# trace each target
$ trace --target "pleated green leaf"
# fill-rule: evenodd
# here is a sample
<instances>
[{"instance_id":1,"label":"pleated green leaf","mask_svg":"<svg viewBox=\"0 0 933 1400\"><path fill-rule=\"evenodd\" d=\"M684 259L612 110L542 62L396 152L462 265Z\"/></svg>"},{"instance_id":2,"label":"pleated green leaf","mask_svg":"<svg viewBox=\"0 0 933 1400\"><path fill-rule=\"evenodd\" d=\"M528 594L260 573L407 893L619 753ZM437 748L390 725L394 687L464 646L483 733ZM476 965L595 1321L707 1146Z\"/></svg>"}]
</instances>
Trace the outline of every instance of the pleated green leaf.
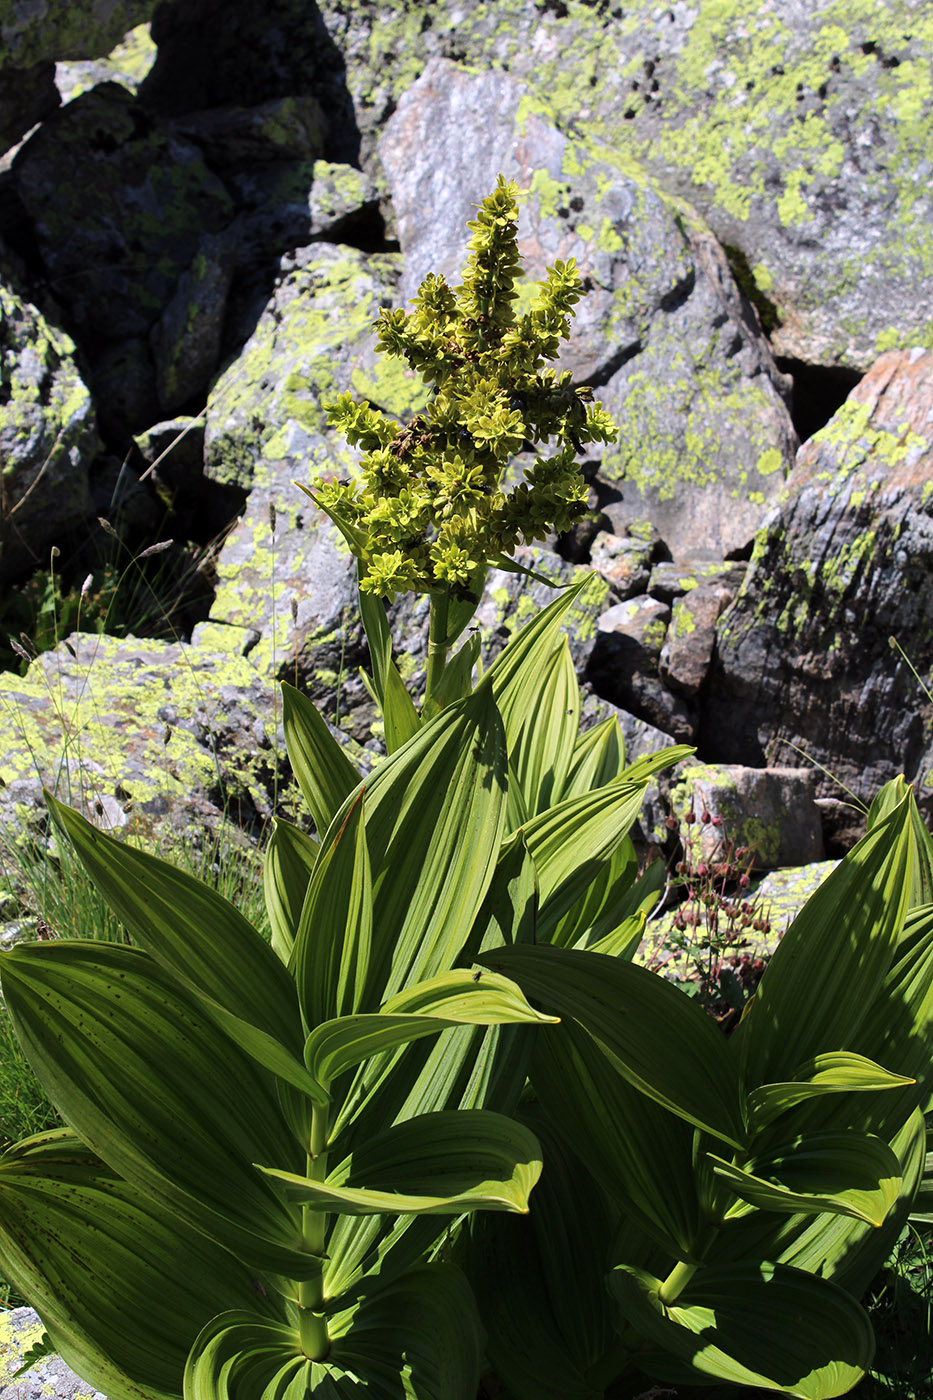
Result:
<instances>
[{"instance_id":1,"label":"pleated green leaf","mask_svg":"<svg viewBox=\"0 0 933 1400\"><path fill-rule=\"evenodd\" d=\"M319 1025L309 1034L305 1050L306 1065L316 1080L325 1083L380 1052L441 1031L446 1026L461 1024L484 1025L509 1024L548 1024L557 1020L534 1010L514 983L491 972L472 973L458 969L397 994L378 1014L345 1016Z\"/></svg>"},{"instance_id":2,"label":"pleated green leaf","mask_svg":"<svg viewBox=\"0 0 933 1400\"><path fill-rule=\"evenodd\" d=\"M915 802L911 802L911 824L914 837L914 847L911 871L911 888L910 907L933 903L933 840L923 821ZM895 809L909 794L909 788L903 776L899 776L882 787L873 800L868 816L867 827L870 831Z\"/></svg>"},{"instance_id":3,"label":"pleated green leaf","mask_svg":"<svg viewBox=\"0 0 933 1400\"><path fill-rule=\"evenodd\" d=\"M643 940L646 926L646 916L642 910L622 921L613 931L594 942L589 942L589 934L583 936L578 946L589 951L624 960L631 961Z\"/></svg>"},{"instance_id":4,"label":"pleated green leaf","mask_svg":"<svg viewBox=\"0 0 933 1400\"><path fill-rule=\"evenodd\" d=\"M409 693L393 660L391 638L383 600L361 589L358 596L361 616L369 645L373 668L373 679L376 696L384 717L386 750L390 754L395 752L420 728L421 722Z\"/></svg>"},{"instance_id":5,"label":"pleated green leaf","mask_svg":"<svg viewBox=\"0 0 933 1400\"><path fill-rule=\"evenodd\" d=\"M645 755L624 768L620 776L620 782L644 782L691 756L695 753L695 749L688 745L673 745L655 753Z\"/></svg>"},{"instance_id":6,"label":"pleated green leaf","mask_svg":"<svg viewBox=\"0 0 933 1400\"><path fill-rule=\"evenodd\" d=\"M295 826L278 816L273 821L273 833L266 850L263 865L264 896L271 927L271 945L284 964L288 963L298 928L304 899L319 850L319 844Z\"/></svg>"},{"instance_id":7,"label":"pleated green leaf","mask_svg":"<svg viewBox=\"0 0 933 1400\"><path fill-rule=\"evenodd\" d=\"M618 1072L635 1087L673 1113L741 1150L745 1139L737 1065L728 1042L699 1007L670 984L640 966L584 951L522 945L482 955L481 961L516 979L524 992L561 1017L572 1017L593 1036Z\"/></svg>"},{"instance_id":8,"label":"pleated green leaf","mask_svg":"<svg viewBox=\"0 0 933 1400\"><path fill-rule=\"evenodd\" d=\"M510 756L525 802L528 817L534 816L550 807L562 791L570 765L579 728L580 702L579 687L566 636L562 637L545 663L534 707L530 709Z\"/></svg>"},{"instance_id":9,"label":"pleated green leaf","mask_svg":"<svg viewBox=\"0 0 933 1400\"><path fill-rule=\"evenodd\" d=\"M294 986L278 956L235 906L202 881L161 860L98 831L79 814L47 795L47 804L56 823L69 838L95 886L141 947L189 986L232 1014L276 1038L300 1058L303 1037Z\"/></svg>"},{"instance_id":10,"label":"pleated green leaf","mask_svg":"<svg viewBox=\"0 0 933 1400\"><path fill-rule=\"evenodd\" d=\"M837 1051L815 1056L804 1064L797 1067L791 1080L775 1084L767 1084L751 1091L747 1097L747 1110L752 1131L759 1131L789 1109L812 1098L847 1092L882 1091L915 1083L911 1078L891 1073L864 1056L844 1051Z\"/></svg>"},{"instance_id":11,"label":"pleated green leaf","mask_svg":"<svg viewBox=\"0 0 933 1400\"><path fill-rule=\"evenodd\" d=\"M350 802L337 829L329 830L306 895L289 966L307 1024L313 1027L338 1016L351 1015L363 1004L372 950L373 910L372 879L365 824L365 789L361 789Z\"/></svg>"},{"instance_id":12,"label":"pleated green leaf","mask_svg":"<svg viewBox=\"0 0 933 1400\"><path fill-rule=\"evenodd\" d=\"M516 633L498 656L488 672L504 725L508 750L511 754L538 699L541 683L556 642L561 623L571 607L591 582L593 574L585 574L561 591L559 596Z\"/></svg>"},{"instance_id":13,"label":"pleated green leaf","mask_svg":"<svg viewBox=\"0 0 933 1400\"><path fill-rule=\"evenodd\" d=\"M922 1170L925 1144L923 1115L917 1111L888 1143L898 1160L902 1184L898 1201L880 1228L848 1216L827 1213L790 1215L758 1211L731 1221L715 1240L707 1256L710 1266L729 1267L747 1262L751 1258L766 1259L828 1278L858 1297L863 1294L889 1256L907 1220Z\"/></svg>"},{"instance_id":14,"label":"pleated green leaf","mask_svg":"<svg viewBox=\"0 0 933 1400\"><path fill-rule=\"evenodd\" d=\"M539 940L549 942L561 920L596 880L636 820L644 797L645 785L616 783L593 793L564 801L528 820L523 826L523 835L538 875L539 899L537 926Z\"/></svg>"},{"instance_id":15,"label":"pleated green leaf","mask_svg":"<svg viewBox=\"0 0 933 1400\"><path fill-rule=\"evenodd\" d=\"M527 1212L529 1194L541 1172L540 1148L534 1135L522 1125L499 1114L477 1109L426 1114L392 1126L349 1155L322 1181L266 1167L264 1173L282 1183L289 1199L316 1209L363 1215L381 1213L458 1215L476 1209Z\"/></svg>"},{"instance_id":16,"label":"pleated green leaf","mask_svg":"<svg viewBox=\"0 0 933 1400\"><path fill-rule=\"evenodd\" d=\"M462 1273L451 1264L432 1263L413 1268L345 1314L337 1314L329 1326L334 1340L329 1360L362 1380L366 1388L358 1400L475 1400L484 1356L484 1335L472 1293Z\"/></svg>"},{"instance_id":17,"label":"pleated green leaf","mask_svg":"<svg viewBox=\"0 0 933 1400\"><path fill-rule=\"evenodd\" d=\"M563 788L554 795L560 800L584 794L602 787L619 777L625 766L624 738L618 720L612 717L576 737Z\"/></svg>"},{"instance_id":18,"label":"pleated green leaf","mask_svg":"<svg viewBox=\"0 0 933 1400\"><path fill-rule=\"evenodd\" d=\"M470 1291L462 1275L451 1265L433 1264L411 1269L374 1295L328 1320L332 1341L326 1360L312 1362L303 1354L296 1327L234 1311L221 1314L205 1327L193 1347L185 1374L185 1400L475 1400L482 1358L482 1331Z\"/></svg>"},{"instance_id":19,"label":"pleated green leaf","mask_svg":"<svg viewBox=\"0 0 933 1400\"><path fill-rule=\"evenodd\" d=\"M790 1080L797 1065L818 1054L837 1048L854 1049L860 1026L881 988L907 911L914 844L909 797L898 806L858 843L808 900L773 954L750 1008L734 1037L740 1047L746 1088ZM895 1069L895 1064L886 1054L882 1058Z\"/></svg>"},{"instance_id":20,"label":"pleated green leaf","mask_svg":"<svg viewBox=\"0 0 933 1400\"><path fill-rule=\"evenodd\" d=\"M290 685L282 683L283 725L290 764L312 817L319 839L323 836L340 807L360 783L360 775L346 755L312 701Z\"/></svg>"},{"instance_id":21,"label":"pleated green leaf","mask_svg":"<svg viewBox=\"0 0 933 1400\"><path fill-rule=\"evenodd\" d=\"M466 1265L489 1336L488 1351L493 1370L514 1400L602 1400L604 1385L591 1385L586 1376L615 1349L614 1309L603 1280L613 1261L612 1246L619 1222L618 1210L559 1132L534 1109L525 1118L542 1143L545 1166L529 1218L474 1215L471 1221Z\"/></svg>"},{"instance_id":22,"label":"pleated green leaf","mask_svg":"<svg viewBox=\"0 0 933 1400\"><path fill-rule=\"evenodd\" d=\"M708 1153L715 1175L730 1186L740 1200L756 1208L794 1214L840 1213L879 1227L898 1198L902 1182L899 1162L892 1149L878 1138L857 1132L814 1134L773 1148L738 1165Z\"/></svg>"},{"instance_id":23,"label":"pleated green leaf","mask_svg":"<svg viewBox=\"0 0 933 1400\"><path fill-rule=\"evenodd\" d=\"M3 995L33 1070L60 1113L107 1164L162 1206L259 1267L287 1273L303 1269L299 1215L252 1165L256 1160L298 1165L304 1158L276 1104L272 1080L224 1034L192 995L145 952L125 946L65 941L17 946L0 960Z\"/></svg>"},{"instance_id":24,"label":"pleated green leaf","mask_svg":"<svg viewBox=\"0 0 933 1400\"><path fill-rule=\"evenodd\" d=\"M610 933L631 913L636 912L629 897L638 877L638 861L631 838L626 836L615 849L595 880L575 901L553 929L549 940L553 945L561 947L587 946Z\"/></svg>"},{"instance_id":25,"label":"pleated green leaf","mask_svg":"<svg viewBox=\"0 0 933 1400\"><path fill-rule=\"evenodd\" d=\"M463 951L463 961L473 961L477 953L515 942L534 942L536 937L538 897L537 875L521 831L502 844L494 874Z\"/></svg>"},{"instance_id":26,"label":"pleated green leaf","mask_svg":"<svg viewBox=\"0 0 933 1400\"><path fill-rule=\"evenodd\" d=\"M813 1275L767 1263L724 1269L700 1269L675 1302L666 1306L660 1301L658 1280L640 1270L619 1265L610 1275L609 1286L625 1318L650 1342L697 1373L697 1384L703 1378L778 1391L805 1400L828 1400L849 1390L869 1367L875 1348L870 1320L856 1301L842 1289ZM653 1366L650 1373L663 1378L663 1367Z\"/></svg>"},{"instance_id":27,"label":"pleated green leaf","mask_svg":"<svg viewBox=\"0 0 933 1400\"><path fill-rule=\"evenodd\" d=\"M236 1258L112 1172L66 1128L35 1137L8 1151L0 1161L0 1269L25 1293L55 1334L56 1348L79 1374L114 1400L137 1400L140 1395L180 1395L186 1356L201 1327L220 1310L235 1307L262 1313L270 1308L259 1279Z\"/></svg>"},{"instance_id":28,"label":"pleated green leaf","mask_svg":"<svg viewBox=\"0 0 933 1400\"><path fill-rule=\"evenodd\" d=\"M550 1120L557 1122L610 1197L639 1218L647 1234L674 1258L688 1259L701 1227L696 1179L693 1164L693 1128L632 1086L619 1072L595 1040L569 1018L536 1038L529 1074L535 1091Z\"/></svg>"},{"instance_id":29,"label":"pleated green leaf","mask_svg":"<svg viewBox=\"0 0 933 1400\"><path fill-rule=\"evenodd\" d=\"M364 784L366 838L373 875L373 941L365 1002L356 1009L374 1012L396 990L446 970L456 963L487 890L498 857L504 820L506 759L502 726L489 685L485 681L469 698L449 707L374 771ZM337 818L328 841L346 817L348 806Z\"/></svg>"}]
</instances>

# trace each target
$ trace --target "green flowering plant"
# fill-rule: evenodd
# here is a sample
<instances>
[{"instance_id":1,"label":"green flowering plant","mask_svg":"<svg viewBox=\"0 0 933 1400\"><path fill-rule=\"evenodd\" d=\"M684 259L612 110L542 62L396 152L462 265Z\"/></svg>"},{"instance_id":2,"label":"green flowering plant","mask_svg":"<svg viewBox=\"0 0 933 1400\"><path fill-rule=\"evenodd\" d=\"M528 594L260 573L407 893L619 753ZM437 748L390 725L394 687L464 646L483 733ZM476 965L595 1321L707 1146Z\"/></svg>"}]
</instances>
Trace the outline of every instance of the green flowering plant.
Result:
<instances>
[{"instance_id":1,"label":"green flowering plant","mask_svg":"<svg viewBox=\"0 0 933 1400\"><path fill-rule=\"evenodd\" d=\"M412 310L383 310L376 324L380 351L403 360L434 389L428 407L403 426L347 393L328 406L330 422L362 453L359 476L344 484L319 478L309 492L341 529L359 563L361 594L385 598L406 591L429 594L431 605L426 711L452 696L441 689L449 650L466 626L479 599L490 564L515 569L510 557L516 546L568 530L586 508L586 489L577 461L585 443L615 441L618 428L587 386L574 386L570 372L545 368L568 338L573 310L584 290L574 259L550 267L527 311L517 315L515 282L520 270L517 230L519 188L499 175L495 190L480 204L461 285L452 289L442 276L429 275L420 286ZM522 480L508 489L503 481L510 462L526 445L536 453Z\"/></svg>"},{"instance_id":2,"label":"green flowering plant","mask_svg":"<svg viewBox=\"0 0 933 1400\"><path fill-rule=\"evenodd\" d=\"M393 477L382 498L371 463L351 486L313 488L359 556L361 606L390 753L369 775L360 774L309 699L283 687L287 752L316 834L278 819L266 854L263 881L272 945L212 887L103 833L50 798L51 816L132 938L131 946L53 938L0 953L1 992L30 1063L68 1126L12 1145L0 1158L0 1269L39 1310L51 1343L79 1373L117 1400L471 1400L486 1369L506 1400L620 1400L643 1387L637 1373L674 1384L734 1383L813 1400L844 1394L872 1363L872 1327L858 1300L917 1200L930 1201L923 1112L933 1093L933 845L902 778L878 794L866 836L810 900L782 943L730 1040L694 1001L633 960L664 874L660 861L641 875L630 833L650 777L690 751L675 747L628 764L616 718L580 734L581 697L563 625L588 580L580 577L522 627L474 684L475 636L448 660L496 552L566 518L579 494L567 447L610 428L601 409L540 367L565 335L577 274L558 267L525 317L513 317L515 190L502 181L481 208L463 289L447 294L429 278L421 322L389 312L381 332L439 387L420 424L372 426L357 441ZM419 714L395 666L382 598L404 585L430 594L432 645L427 697ZM530 433L559 438L539 477L500 492L507 457ZM463 470L488 481L475 500L452 489ZM341 399L334 418L370 423L371 409ZM397 546L412 572L389 567ZM520 513L538 487L540 512Z\"/></svg>"}]
</instances>

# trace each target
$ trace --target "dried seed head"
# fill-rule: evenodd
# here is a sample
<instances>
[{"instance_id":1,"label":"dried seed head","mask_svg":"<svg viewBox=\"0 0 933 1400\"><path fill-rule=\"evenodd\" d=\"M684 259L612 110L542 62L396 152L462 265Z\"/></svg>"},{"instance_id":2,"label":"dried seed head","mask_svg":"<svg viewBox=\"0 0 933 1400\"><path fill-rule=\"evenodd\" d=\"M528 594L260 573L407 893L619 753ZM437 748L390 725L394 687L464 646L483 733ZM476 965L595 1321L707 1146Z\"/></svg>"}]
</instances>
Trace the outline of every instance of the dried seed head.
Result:
<instances>
[{"instance_id":1,"label":"dried seed head","mask_svg":"<svg viewBox=\"0 0 933 1400\"><path fill-rule=\"evenodd\" d=\"M138 556L140 560L162 552L171 547L174 542L172 538L164 541L154 544L143 550Z\"/></svg>"},{"instance_id":2,"label":"dried seed head","mask_svg":"<svg viewBox=\"0 0 933 1400\"><path fill-rule=\"evenodd\" d=\"M89 591L93 583L93 575L89 574L84 581L81 588L81 598L85 597Z\"/></svg>"},{"instance_id":3,"label":"dried seed head","mask_svg":"<svg viewBox=\"0 0 933 1400\"><path fill-rule=\"evenodd\" d=\"M119 538L118 533L111 523L103 517L98 517L98 522L101 527L107 534L116 539Z\"/></svg>"}]
</instances>

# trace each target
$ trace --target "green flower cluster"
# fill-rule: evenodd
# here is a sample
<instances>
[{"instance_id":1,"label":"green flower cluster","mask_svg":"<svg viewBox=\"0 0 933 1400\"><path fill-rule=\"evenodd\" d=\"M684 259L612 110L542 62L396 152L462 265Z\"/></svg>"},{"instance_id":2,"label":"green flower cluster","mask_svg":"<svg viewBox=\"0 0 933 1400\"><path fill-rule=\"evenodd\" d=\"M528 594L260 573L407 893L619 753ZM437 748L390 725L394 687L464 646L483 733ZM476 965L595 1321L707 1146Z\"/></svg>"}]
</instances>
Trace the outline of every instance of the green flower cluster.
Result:
<instances>
[{"instance_id":1,"label":"green flower cluster","mask_svg":"<svg viewBox=\"0 0 933 1400\"><path fill-rule=\"evenodd\" d=\"M517 244L518 186L499 175L496 189L480 204L461 286L452 289L443 277L429 275L421 285L412 312L383 310L376 324L381 352L402 359L436 390L427 408L403 427L346 393L327 407L330 423L363 452L359 476L348 483L313 481L313 496L343 530L361 564L361 589L385 597L408 590L431 593L447 589L467 597L480 591L489 564L511 554L516 546L567 530L585 509L586 489L576 461L585 442L614 442L618 429L587 387L574 387L569 374L543 368L544 361L556 358L583 288L574 259L550 267L530 308L517 316L515 282L521 268ZM537 454L518 485L503 490L503 471L517 452L553 441L551 455Z\"/></svg>"}]
</instances>

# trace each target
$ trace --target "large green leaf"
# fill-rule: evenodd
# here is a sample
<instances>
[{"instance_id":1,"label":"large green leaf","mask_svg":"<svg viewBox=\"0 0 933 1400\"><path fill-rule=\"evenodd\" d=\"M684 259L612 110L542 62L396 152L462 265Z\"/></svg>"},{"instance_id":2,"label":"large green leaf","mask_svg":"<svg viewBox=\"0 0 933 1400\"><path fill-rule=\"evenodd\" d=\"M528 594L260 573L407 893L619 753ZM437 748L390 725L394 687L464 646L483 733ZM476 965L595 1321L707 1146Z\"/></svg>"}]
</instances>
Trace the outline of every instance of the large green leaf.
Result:
<instances>
[{"instance_id":1,"label":"large green leaf","mask_svg":"<svg viewBox=\"0 0 933 1400\"><path fill-rule=\"evenodd\" d=\"M361 789L352 799L337 830L330 830L309 884L289 965L307 1025L313 1027L336 1016L350 1015L363 1005L372 949L373 909L372 880L365 825L365 789Z\"/></svg>"},{"instance_id":2,"label":"large green leaf","mask_svg":"<svg viewBox=\"0 0 933 1400\"><path fill-rule=\"evenodd\" d=\"M562 636L545 664L534 707L530 709L510 755L525 802L528 817L548 809L562 792L571 761L579 727L580 705L579 687L566 636Z\"/></svg>"},{"instance_id":3,"label":"large green leaf","mask_svg":"<svg viewBox=\"0 0 933 1400\"><path fill-rule=\"evenodd\" d=\"M555 795L560 799L578 796L602 787L619 777L625 766L624 739L619 721L613 716L576 737L563 789Z\"/></svg>"},{"instance_id":4,"label":"large green leaf","mask_svg":"<svg viewBox=\"0 0 933 1400\"><path fill-rule=\"evenodd\" d=\"M453 1025L546 1024L556 1020L532 1009L514 982L490 972L471 974L463 970L456 970L403 991L387 1002L380 1013L342 1017L319 1025L309 1034L305 1049L306 1064L314 1077L325 1084L379 1052L410 1042Z\"/></svg>"},{"instance_id":5,"label":"large green leaf","mask_svg":"<svg viewBox=\"0 0 933 1400\"><path fill-rule=\"evenodd\" d=\"M497 1113L477 1109L426 1114L392 1126L349 1155L321 1181L271 1168L262 1170L282 1184L289 1199L320 1210L352 1214L384 1213L457 1215L476 1209L527 1212L529 1194L541 1172L540 1147L534 1135L520 1124Z\"/></svg>"},{"instance_id":6,"label":"large green leaf","mask_svg":"<svg viewBox=\"0 0 933 1400\"><path fill-rule=\"evenodd\" d=\"M471 934L463 949L463 961L472 961L478 952L517 942L534 942L536 937L538 899L537 874L521 831L502 844L494 875L488 887L484 901L477 914Z\"/></svg>"},{"instance_id":7,"label":"large green leaf","mask_svg":"<svg viewBox=\"0 0 933 1400\"><path fill-rule=\"evenodd\" d=\"M203 1329L191 1352L185 1375L185 1400L329 1400L475 1400L483 1354L483 1334L468 1284L452 1265L434 1264L415 1267L372 1296L330 1319L331 1346L325 1359L311 1362L302 1350L297 1327L234 1311L221 1314Z\"/></svg>"},{"instance_id":8,"label":"large green leaf","mask_svg":"<svg viewBox=\"0 0 933 1400\"><path fill-rule=\"evenodd\" d=\"M495 696L504 724L508 749L511 754L531 713L537 704L541 683L556 642L560 626L568 611L592 580L593 574L584 574L561 592L559 596L516 633L498 656L487 674L491 678Z\"/></svg>"},{"instance_id":9,"label":"large green leaf","mask_svg":"<svg viewBox=\"0 0 933 1400\"><path fill-rule=\"evenodd\" d=\"M259 1277L200 1231L195 1231L108 1168L66 1128L32 1138L8 1151L0 1161L0 1270L26 1294L54 1334L56 1348L79 1374L115 1400L137 1400L141 1395L180 1396L186 1356L201 1327L219 1311L233 1307L267 1314L272 1308Z\"/></svg>"},{"instance_id":10,"label":"large green leaf","mask_svg":"<svg viewBox=\"0 0 933 1400\"><path fill-rule=\"evenodd\" d=\"M880 990L906 913L910 888L910 865L914 848L909 798L865 836L812 895L779 944L763 976L756 995L734 1038L740 1043L746 1088L791 1079L796 1066L818 1054L837 1049L854 1049L860 1025ZM886 1054L881 1058L894 1069L898 1067Z\"/></svg>"},{"instance_id":11,"label":"large green leaf","mask_svg":"<svg viewBox=\"0 0 933 1400\"><path fill-rule=\"evenodd\" d=\"M850 1216L879 1227L898 1198L902 1182L899 1162L892 1149L878 1138L856 1132L814 1134L769 1149L738 1165L708 1153L715 1175L752 1207L789 1213L817 1214L825 1212Z\"/></svg>"},{"instance_id":12,"label":"large green leaf","mask_svg":"<svg viewBox=\"0 0 933 1400\"><path fill-rule=\"evenodd\" d=\"M709 1265L731 1266L762 1258L821 1275L861 1297L886 1260L907 1219L924 1164L924 1120L918 1110L889 1143L898 1161L902 1184L899 1200L880 1228L849 1217L833 1214L791 1216L759 1211L731 1222L719 1234L707 1254Z\"/></svg>"},{"instance_id":13,"label":"large green leaf","mask_svg":"<svg viewBox=\"0 0 933 1400\"><path fill-rule=\"evenodd\" d=\"M333 1337L332 1362L365 1379L367 1400L475 1400L484 1356L484 1335L471 1291L461 1272L450 1264L430 1263L412 1269L346 1314L335 1316L330 1328Z\"/></svg>"},{"instance_id":14,"label":"large green leaf","mask_svg":"<svg viewBox=\"0 0 933 1400\"><path fill-rule=\"evenodd\" d=\"M778 1265L763 1263L724 1269L701 1268L673 1304L664 1305L659 1296L659 1281L641 1270L619 1265L610 1275L609 1286L625 1317L659 1352L695 1370L697 1382L704 1378L767 1389L808 1400L823 1400L846 1393L861 1377L873 1358L874 1339L869 1318L850 1294L823 1279ZM664 1379L663 1361L659 1359L648 1372Z\"/></svg>"},{"instance_id":15,"label":"large green leaf","mask_svg":"<svg viewBox=\"0 0 933 1400\"><path fill-rule=\"evenodd\" d=\"M549 942L563 917L587 891L603 870L637 818L644 796L645 784L614 783L598 791L564 801L528 820L523 826L523 835L538 874L539 900L537 927L539 940Z\"/></svg>"},{"instance_id":16,"label":"large green leaf","mask_svg":"<svg viewBox=\"0 0 933 1400\"><path fill-rule=\"evenodd\" d=\"M323 836L341 805L360 783L360 776L329 729L327 724L311 700L286 683L282 683L283 711L283 725L290 764L311 814L319 839Z\"/></svg>"},{"instance_id":17,"label":"large green leaf","mask_svg":"<svg viewBox=\"0 0 933 1400\"><path fill-rule=\"evenodd\" d=\"M923 821L915 802L911 802L911 822L914 838L914 847L911 871L911 885L910 906L914 906L933 903L933 840ZM899 776L886 784L875 796L868 815L867 828L870 831L895 809L909 794L909 788L903 776Z\"/></svg>"},{"instance_id":18,"label":"large green leaf","mask_svg":"<svg viewBox=\"0 0 933 1400\"><path fill-rule=\"evenodd\" d=\"M94 884L137 943L196 992L201 992L233 1015L271 1035L300 1058L303 1036L294 986L278 956L233 904L203 882L170 864L100 832L77 813L47 796L48 806L57 825L69 837Z\"/></svg>"},{"instance_id":19,"label":"large green leaf","mask_svg":"<svg viewBox=\"0 0 933 1400\"><path fill-rule=\"evenodd\" d=\"M791 1080L762 1086L751 1091L746 1099L750 1126L757 1133L783 1113L803 1102L829 1094L878 1091L905 1086L916 1082L904 1076L893 1074L864 1056L844 1051L816 1055L804 1064L797 1067Z\"/></svg>"},{"instance_id":20,"label":"large green leaf","mask_svg":"<svg viewBox=\"0 0 933 1400\"><path fill-rule=\"evenodd\" d=\"M702 1228L693 1159L694 1130L682 1119L674 1116L623 1078L598 1043L571 1018L536 1037L530 1075L535 1092L549 1118L561 1128L611 1198L636 1216L650 1235L673 1259L689 1257ZM591 955L608 966L610 960Z\"/></svg>"},{"instance_id":21,"label":"large green leaf","mask_svg":"<svg viewBox=\"0 0 933 1400\"><path fill-rule=\"evenodd\" d=\"M494 1371L514 1400L602 1400L603 1386L590 1384L586 1374L616 1348L612 1305L603 1279L613 1260L611 1251L618 1224L618 1211L558 1130L537 1110L523 1116L541 1140L546 1164L529 1218L475 1215L471 1220L466 1268L489 1333L488 1352Z\"/></svg>"},{"instance_id":22,"label":"large green leaf","mask_svg":"<svg viewBox=\"0 0 933 1400\"><path fill-rule=\"evenodd\" d=\"M298 1214L253 1166L254 1161L300 1164L305 1158L276 1105L274 1082L224 1033L191 994L144 951L124 946L65 941L17 946L0 960L3 995L33 1070L60 1113L107 1164L158 1203L259 1267L287 1273L304 1269Z\"/></svg>"},{"instance_id":23,"label":"large green leaf","mask_svg":"<svg viewBox=\"0 0 933 1400\"><path fill-rule=\"evenodd\" d=\"M273 821L273 833L265 852L263 870L265 903L270 922L272 947L284 963L288 963L299 924L301 912L310 879L319 850L319 844L295 826L277 816Z\"/></svg>"},{"instance_id":24,"label":"large green leaf","mask_svg":"<svg viewBox=\"0 0 933 1400\"><path fill-rule=\"evenodd\" d=\"M745 1139L737 1066L728 1042L699 1007L670 984L640 966L584 951L520 945L483 954L480 960L514 978L526 993L562 1017L573 1017L596 1040L617 1071L635 1087L672 1112L741 1150Z\"/></svg>"},{"instance_id":25,"label":"large green leaf","mask_svg":"<svg viewBox=\"0 0 933 1400\"><path fill-rule=\"evenodd\" d=\"M628 897L638 875L638 861L631 838L626 836L613 851L608 861L592 883L576 900L554 928L549 941L559 947L585 946L611 933L634 909L628 908Z\"/></svg>"},{"instance_id":26,"label":"large green leaf","mask_svg":"<svg viewBox=\"0 0 933 1400\"><path fill-rule=\"evenodd\" d=\"M506 759L502 726L489 685L484 681L467 700L451 705L376 769L364 784L366 838L373 875L373 940L366 999L360 1010L377 1010L386 996L413 982L422 981L450 968L456 961L485 895L498 856L504 820ZM335 820L324 850L346 818L349 802Z\"/></svg>"},{"instance_id":27,"label":"large green leaf","mask_svg":"<svg viewBox=\"0 0 933 1400\"><path fill-rule=\"evenodd\" d=\"M361 615L370 650L376 696L384 717L386 749L389 754L394 752L416 733L421 723L413 702L393 659L391 637L382 599L360 589L358 597Z\"/></svg>"}]
</instances>

